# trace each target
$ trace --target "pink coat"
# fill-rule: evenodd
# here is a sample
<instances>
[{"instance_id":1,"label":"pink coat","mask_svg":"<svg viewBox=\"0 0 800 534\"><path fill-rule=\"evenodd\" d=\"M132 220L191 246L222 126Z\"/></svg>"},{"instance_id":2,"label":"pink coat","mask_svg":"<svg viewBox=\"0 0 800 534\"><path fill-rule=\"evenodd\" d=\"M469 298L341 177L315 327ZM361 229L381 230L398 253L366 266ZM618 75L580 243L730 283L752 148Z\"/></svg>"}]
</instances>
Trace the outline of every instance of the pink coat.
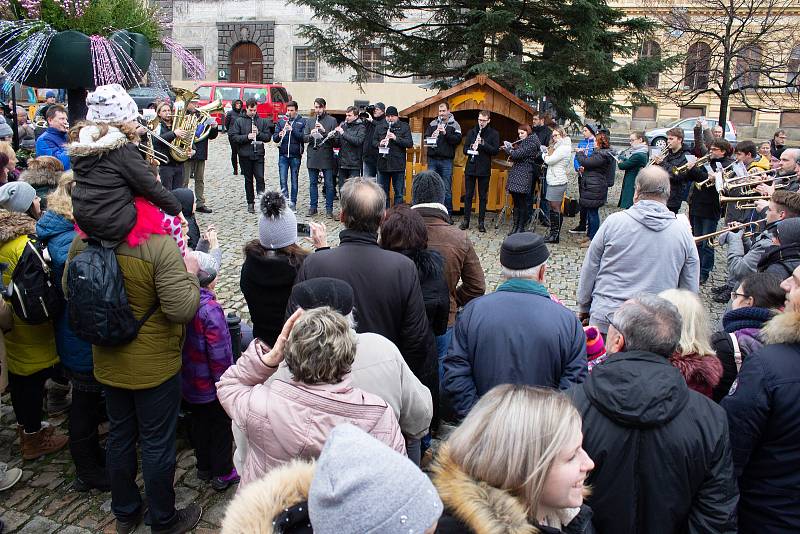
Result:
<instances>
[{"instance_id":1,"label":"pink coat","mask_svg":"<svg viewBox=\"0 0 800 534\"><path fill-rule=\"evenodd\" d=\"M391 407L379 397L353 386L350 373L338 384L307 384L291 380L275 380L269 384L264 384L276 370L265 366L251 343L240 359L223 374L216 386L219 401L233 421L246 433L248 444L248 450L240 485L242 487L261 477L272 468L296 458L316 458L320 453L330 432L339 423L350 422L405 456L405 443L395 415Z\"/></svg>"}]
</instances>

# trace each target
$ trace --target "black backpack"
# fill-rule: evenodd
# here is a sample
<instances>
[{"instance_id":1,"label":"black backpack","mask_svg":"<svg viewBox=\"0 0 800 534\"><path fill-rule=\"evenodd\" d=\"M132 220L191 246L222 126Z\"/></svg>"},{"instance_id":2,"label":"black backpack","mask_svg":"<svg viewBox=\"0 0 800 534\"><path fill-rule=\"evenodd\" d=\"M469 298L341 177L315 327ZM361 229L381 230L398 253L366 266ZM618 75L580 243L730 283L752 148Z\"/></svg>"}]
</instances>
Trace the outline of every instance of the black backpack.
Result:
<instances>
[{"instance_id":1,"label":"black backpack","mask_svg":"<svg viewBox=\"0 0 800 534\"><path fill-rule=\"evenodd\" d=\"M123 275L116 258L114 249L102 247L96 242L90 240L87 248L75 256L68 265L67 276L69 325L77 337L93 345L104 346L118 346L128 344L136 338L141 327L155 311L159 304L157 300L140 320L136 320L128 300Z\"/></svg>"},{"instance_id":2,"label":"black backpack","mask_svg":"<svg viewBox=\"0 0 800 534\"><path fill-rule=\"evenodd\" d=\"M44 244L34 236L29 236L21 256L15 267L10 279L10 283L4 295L10 302L17 317L29 324L35 325L56 319L63 310L64 301L54 272L44 257Z\"/></svg>"}]
</instances>

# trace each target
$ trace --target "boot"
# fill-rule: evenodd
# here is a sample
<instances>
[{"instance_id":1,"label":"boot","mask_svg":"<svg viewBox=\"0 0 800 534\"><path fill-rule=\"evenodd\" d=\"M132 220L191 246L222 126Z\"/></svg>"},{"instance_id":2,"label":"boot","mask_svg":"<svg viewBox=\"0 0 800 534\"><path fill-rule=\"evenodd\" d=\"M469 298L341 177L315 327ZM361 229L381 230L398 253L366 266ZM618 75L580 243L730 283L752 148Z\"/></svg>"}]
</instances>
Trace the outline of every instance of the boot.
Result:
<instances>
[{"instance_id":1,"label":"boot","mask_svg":"<svg viewBox=\"0 0 800 534\"><path fill-rule=\"evenodd\" d=\"M255 210L254 203L248 203L247 206L248 206L247 209L248 213L254 214L255 212Z\"/></svg>"},{"instance_id":2,"label":"boot","mask_svg":"<svg viewBox=\"0 0 800 534\"><path fill-rule=\"evenodd\" d=\"M483 218L479 218L478 223L478 228L479 232L484 233L486 233L486 229Z\"/></svg>"},{"instance_id":3,"label":"boot","mask_svg":"<svg viewBox=\"0 0 800 534\"><path fill-rule=\"evenodd\" d=\"M50 417L54 417L67 412L71 404L71 400L69 396L71 389L70 384L61 384L52 380L48 380L46 387L47 391L47 412Z\"/></svg>"},{"instance_id":4,"label":"boot","mask_svg":"<svg viewBox=\"0 0 800 534\"><path fill-rule=\"evenodd\" d=\"M41 428L38 432L32 433L28 433L23 431L21 440L22 454L24 460L33 460L50 453L58 451L67 445L68 441L68 437L60 433L56 432L55 427L51 426L47 423L43 423Z\"/></svg>"},{"instance_id":5,"label":"boot","mask_svg":"<svg viewBox=\"0 0 800 534\"><path fill-rule=\"evenodd\" d=\"M561 217L560 213L554 212L552 209L549 214L549 223L550 231L548 235L545 239L545 243L559 243L560 231Z\"/></svg>"},{"instance_id":6,"label":"boot","mask_svg":"<svg viewBox=\"0 0 800 534\"><path fill-rule=\"evenodd\" d=\"M509 236L518 232L519 232L520 214L518 209L514 209L513 212L513 224L511 230L509 231L507 235Z\"/></svg>"},{"instance_id":7,"label":"boot","mask_svg":"<svg viewBox=\"0 0 800 534\"><path fill-rule=\"evenodd\" d=\"M203 511L202 506L193 503L184 508L176 511L177 520L171 527L161 530L151 529L151 533L176 534L182 534L193 530L199 522Z\"/></svg>"},{"instance_id":8,"label":"boot","mask_svg":"<svg viewBox=\"0 0 800 534\"><path fill-rule=\"evenodd\" d=\"M110 491L110 484L107 473L104 467L104 462L100 463L101 451L98 442L98 434L95 432L91 435L77 439L70 439L69 447L76 470L76 478L72 488L78 491L88 491L92 489L97 489L101 491Z\"/></svg>"}]
</instances>

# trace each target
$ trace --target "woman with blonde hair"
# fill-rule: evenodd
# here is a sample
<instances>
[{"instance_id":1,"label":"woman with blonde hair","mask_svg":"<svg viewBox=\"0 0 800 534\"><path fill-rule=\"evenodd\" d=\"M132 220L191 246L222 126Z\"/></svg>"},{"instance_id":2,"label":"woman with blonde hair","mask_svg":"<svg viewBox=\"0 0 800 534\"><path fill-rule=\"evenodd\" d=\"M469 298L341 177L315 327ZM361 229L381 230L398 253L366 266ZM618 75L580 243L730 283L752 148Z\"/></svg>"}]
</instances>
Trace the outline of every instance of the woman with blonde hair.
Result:
<instances>
[{"instance_id":1,"label":"woman with blonde hair","mask_svg":"<svg viewBox=\"0 0 800 534\"><path fill-rule=\"evenodd\" d=\"M492 534L501 532L519 534L568 532L586 534L595 532L591 522L591 509L582 502L586 490L584 483L594 464L582 447L581 416L563 393L554 390L507 384L495 387L482 397L461 424L440 448L433 469L433 481L446 508L436 532L445 534L454 533Z\"/></svg>"},{"instance_id":2,"label":"woman with blonde hair","mask_svg":"<svg viewBox=\"0 0 800 534\"><path fill-rule=\"evenodd\" d=\"M550 143L547 152L542 156L547 168L546 180L548 185L545 200L549 203L550 233L545 239L545 243L559 243L561 226L563 219L561 212L561 206L568 182L568 170L572 163L572 154L571 141L564 128L559 126L554 128L551 134Z\"/></svg>"},{"instance_id":3,"label":"woman with blonde hair","mask_svg":"<svg viewBox=\"0 0 800 534\"><path fill-rule=\"evenodd\" d=\"M669 289L661 292L658 296L667 300L676 306L682 319L681 335L678 347L670 360L673 366L677 367L686 381L689 388L711 398L714 389L721 379L723 372L722 366L711 344L711 338L712 334L704 306L696 294L684 289Z\"/></svg>"}]
</instances>

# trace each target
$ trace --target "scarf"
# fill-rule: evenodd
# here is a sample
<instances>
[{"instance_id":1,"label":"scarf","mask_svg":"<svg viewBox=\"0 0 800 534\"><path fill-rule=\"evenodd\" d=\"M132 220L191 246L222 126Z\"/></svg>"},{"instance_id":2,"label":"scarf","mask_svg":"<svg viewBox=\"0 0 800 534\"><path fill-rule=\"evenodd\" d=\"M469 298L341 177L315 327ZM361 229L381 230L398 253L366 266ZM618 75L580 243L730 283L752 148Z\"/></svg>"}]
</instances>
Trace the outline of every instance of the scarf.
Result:
<instances>
[{"instance_id":1,"label":"scarf","mask_svg":"<svg viewBox=\"0 0 800 534\"><path fill-rule=\"evenodd\" d=\"M760 329L769 320L775 315L775 312L769 309L758 307L745 307L747 308L732 309L725 313L723 317L723 328L728 333L733 333L739 330L746 328Z\"/></svg>"},{"instance_id":2,"label":"scarf","mask_svg":"<svg viewBox=\"0 0 800 534\"><path fill-rule=\"evenodd\" d=\"M534 294L548 298L550 298L550 294L544 286L536 281L530 279L514 278L506 281L499 285L496 291L506 291L510 292Z\"/></svg>"}]
</instances>

